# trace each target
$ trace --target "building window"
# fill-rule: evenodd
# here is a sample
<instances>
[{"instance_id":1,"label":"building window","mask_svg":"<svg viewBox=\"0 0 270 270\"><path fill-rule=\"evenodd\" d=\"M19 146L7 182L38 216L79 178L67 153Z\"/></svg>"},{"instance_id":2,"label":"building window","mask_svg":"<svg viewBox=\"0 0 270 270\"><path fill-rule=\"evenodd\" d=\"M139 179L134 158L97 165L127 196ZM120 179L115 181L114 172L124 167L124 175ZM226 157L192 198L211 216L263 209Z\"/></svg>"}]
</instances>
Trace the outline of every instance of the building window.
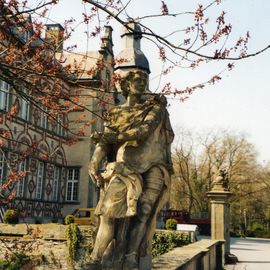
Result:
<instances>
[{"instance_id":1,"label":"building window","mask_svg":"<svg viewBox=\"0 0 270 270\"><path fill-rule=\"evenodd\" d=\"M64 126L63 128L64 122L64 116L63 114L59 114L57 118L57 134L61 136L64 136Z\"/></svg>"},{"instance_id":2,"label":"building window","mask_svg":"<svg viewBox=\"0 0 270 270\"><path fill-rule=\"evenodd\" d=\"M110 91L110 84L111 78L110 71L108 70L106 70L106 78L105 87L106 91Z\"/></svg>"},{"instance_id":3,"label":"building window","mask_svg":"<svg viewBox=\"0 0 270 270\"><path fill-rule=\"evenodd\" d=\"M67 178L67 188L66 197L66 201L78 201L78 193L79 175L79 168L70 168L68 169Z\"/></svg>"},{"instance_id":4,"label":"building window","mask_svg":"<svg viewBox=\"0 0 270 270\"><path fill-rule=\"evenodd\" d=\"M26 99L22 98L21 100L21 104L20 113L21 118L27 121L29 121L30 117L30 105L28 101ZM26 94L26 90L24 88L23 93Z\"/></svg>"},{"instance_id":5,"label":"building window","mask_svg":"<svg viewBox=\"0 0 270 270\"><path fill-rule=\"evenodd\" d=\"M42 197L43 177L44 179L44 162L39 162L38 165L37 177L36 186L36 193L35 195L36 199L41 199Z\"/></svg>"},{"instance_id":6,"label":"building window","mask_svg":"<svg viewBox=\"0 0 270 270\"><path fill-rule=\"evenodd\" d=\"M22 178L18 181L17 186L16 193L17 197L23 197L24 193L24 189L26 178L27 177L24 177ZM18 172L25 172L26 170L26 159L21 162L20 163L18 167Z\"/></svg>"},{"instance_id":7,"label":"building window","mask_svg":"<svg viewBox=\"0 0 270 270\"><path fill-rule=\"evenodd\" d=\"M0 110L8 111L9 107L9 93L10 85L4 81L0 80Z\"/></svg>"},{"instance_id":8,"label":"building window","mask_svg":"<svg viewBox=\"0 0 270 270\"><path fill-rule=\"evenodd\" d=\"M1 187L2 185L4 180L4 176L5 162L5 157L4 153L0 150L0 189L1 191Z\"/></svg>"},{"instance_id":9,"label":"building window","mask_svg":"<svg viewBox=\"0 0 270 270\"><path fill-rule=\"evenodd\" d=\"M44 106L41 106L41 109L39 121L39 126L45 129L47 129L48 125L48 120L47 113L45 113L49 110Z\"/></svg>"},{"instance_id":10,"label":"building window","mask_svg":"<svg viewBox=\"0 0 270 270\"><path fill-rule=\"evenodd\" d=\"M57 201L58 199L58 191L59 187L60 171L60 167L55 166L54 169L53 187L53 191L52 200Z\"/></svg>"}]
</instances>

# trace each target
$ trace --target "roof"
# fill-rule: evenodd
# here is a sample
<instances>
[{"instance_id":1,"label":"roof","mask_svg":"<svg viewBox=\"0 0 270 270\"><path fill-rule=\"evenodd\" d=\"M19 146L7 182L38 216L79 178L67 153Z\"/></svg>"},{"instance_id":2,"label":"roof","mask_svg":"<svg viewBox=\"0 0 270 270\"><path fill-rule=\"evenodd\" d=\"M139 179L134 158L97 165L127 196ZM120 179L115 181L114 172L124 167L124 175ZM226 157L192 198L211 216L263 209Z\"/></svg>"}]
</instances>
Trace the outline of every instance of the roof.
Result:
<instances>
[{"instance_id":1,"label":"roof","mask_svg":"<svg viewBox=\"0 0 270 270\"><path fill-rule=\"evenodd\" d=\"M61 61L63 66L67 68L70 64L70 69L71 73L76 73L80 70L79 78L82 79L89 79L93 78L95 74L94 75L92 71L97 67L97 63L100 58L101 60L101 54L97 51L90 51L86 52L68 52L58 53L56 54L56 58ZM60 58L62 54L62 59L60 59Z\"/></svg>"}]
</instances>

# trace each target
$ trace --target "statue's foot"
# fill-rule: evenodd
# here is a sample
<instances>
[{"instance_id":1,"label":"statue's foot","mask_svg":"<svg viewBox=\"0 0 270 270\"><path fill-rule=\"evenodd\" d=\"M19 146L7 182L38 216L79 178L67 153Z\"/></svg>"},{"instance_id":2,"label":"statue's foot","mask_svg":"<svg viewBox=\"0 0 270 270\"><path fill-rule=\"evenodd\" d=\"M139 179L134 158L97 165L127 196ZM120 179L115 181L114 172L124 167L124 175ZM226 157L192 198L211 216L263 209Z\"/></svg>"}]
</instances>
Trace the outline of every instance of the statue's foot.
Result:
<instances>
[{"instance_id":1,"label":"statue's foot","mask_svg":"<svg viewBox=\"0 0 270 270\"><path fill-rule=\"evenodd\" d=\"M123 266L123 270L139 270L139 268L137 255L134 251L134 253L132 253L125 255L125 260Z\"/></svg>"}]
</instances>

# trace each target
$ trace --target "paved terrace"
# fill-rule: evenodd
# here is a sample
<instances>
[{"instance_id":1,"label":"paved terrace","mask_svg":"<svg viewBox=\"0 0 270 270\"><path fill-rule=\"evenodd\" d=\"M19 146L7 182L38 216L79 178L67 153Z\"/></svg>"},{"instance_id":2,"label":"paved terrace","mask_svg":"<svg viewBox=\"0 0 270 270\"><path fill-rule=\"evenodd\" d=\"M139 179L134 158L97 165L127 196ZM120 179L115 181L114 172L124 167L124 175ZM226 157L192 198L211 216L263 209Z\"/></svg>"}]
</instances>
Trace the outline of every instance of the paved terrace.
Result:
<instances>
[{"instance_id":1,"label":"paved terrace","mask_svg":"<svg viewBox=\"0 0 270 270\"><path fill-rule=\"evenodd\" d=\"M243 239L239 238L231 238L231 253L237 256L239 261L236 265L226 265L225 268L227 270L270 270L270 239L248 238Z\"/></svg>"}]
</instances>

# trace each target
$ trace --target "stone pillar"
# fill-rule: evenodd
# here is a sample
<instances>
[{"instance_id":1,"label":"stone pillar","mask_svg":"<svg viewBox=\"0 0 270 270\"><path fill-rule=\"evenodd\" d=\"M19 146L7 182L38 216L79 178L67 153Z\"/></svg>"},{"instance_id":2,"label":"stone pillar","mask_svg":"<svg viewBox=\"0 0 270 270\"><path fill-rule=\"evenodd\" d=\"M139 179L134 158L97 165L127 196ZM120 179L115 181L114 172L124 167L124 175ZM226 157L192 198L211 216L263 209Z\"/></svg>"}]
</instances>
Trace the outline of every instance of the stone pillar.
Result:
<instances>
[{"instance_id":1,"label":"stone pillar","mask_svg":"<svg viewBox=\"0 0 270 270\"><path fill-rule=\"evenodd\" d=\"M228 179L227 174L224 170L220 170L217 176L214 181L212 190L206 194L210 198L211 210L211 240L224 240L225 242L222 261L224 262L230 253L230 230L229 226L230 220L229 214L230 212L229 203L229 199L232 194L229 190Z\"/></svg>"}]
</instances>

